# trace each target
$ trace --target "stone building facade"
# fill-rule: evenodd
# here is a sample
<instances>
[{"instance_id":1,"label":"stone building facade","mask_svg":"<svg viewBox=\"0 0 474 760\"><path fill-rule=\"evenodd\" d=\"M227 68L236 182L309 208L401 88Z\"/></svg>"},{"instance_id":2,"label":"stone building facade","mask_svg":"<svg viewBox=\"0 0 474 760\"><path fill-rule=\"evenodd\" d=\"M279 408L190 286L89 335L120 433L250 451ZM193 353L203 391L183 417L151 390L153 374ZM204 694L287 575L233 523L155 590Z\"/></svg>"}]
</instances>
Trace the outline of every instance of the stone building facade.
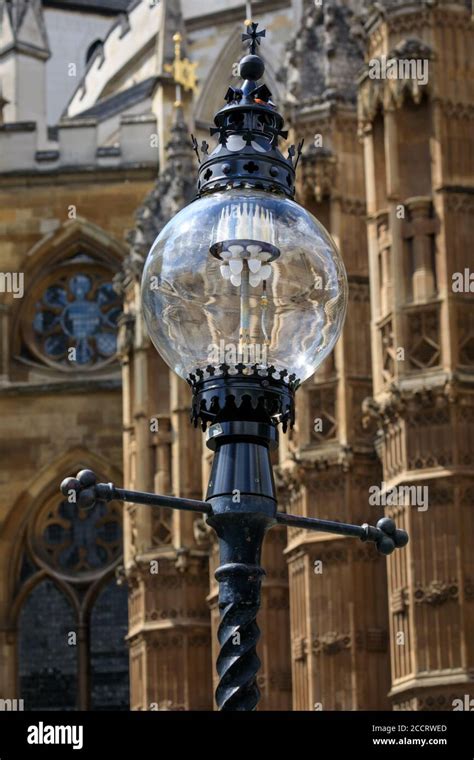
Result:
<instances>
[{"instance_id":1,"label":"stone building facade","mask_svg":"<svg viewBox=\"0 0 474 760\"><path fill-rule=\"evenodd\" d=\"M0 265L3 289L0 306L0 423L2 435L0 523L0 698L25 697L26 706L49 708L212 710L218 621L215 539L203 520L191 514L120 505L79 515L56 493L61 478L89 464L103 480L142 490L202 499L211 463L200 433L189 426L189 389L165 365L148 340L140 312L139 286L144 257L165 222L194 197L197 165L188 134L193 131L200 143L236 74L245 4L160 0L0 1ZM295 139L306 138L297 187L297 199L327 226L344 258L349 280L349 309L344 331L331 357L297 393L297 427L282 439L275 469L281 508L296 514L361 523L389 514L411 534L408 547L387 560L355 540L278 527L268 534L262 559L266 571L260 616L261 710L452 709L453 700L469 694L474 664L473 523L474 491L474 281L471 286L474 179L472 22L470 2L461 0L351 1L259 0L252 10L268 34L262 48L268 74L266 79ZM172 68L178 31L182 38L180 54L196 65L198 87L184 90L178 106ZM377 505L369 498L375 487L380 497Z\"/></svg>"}]
</instances>

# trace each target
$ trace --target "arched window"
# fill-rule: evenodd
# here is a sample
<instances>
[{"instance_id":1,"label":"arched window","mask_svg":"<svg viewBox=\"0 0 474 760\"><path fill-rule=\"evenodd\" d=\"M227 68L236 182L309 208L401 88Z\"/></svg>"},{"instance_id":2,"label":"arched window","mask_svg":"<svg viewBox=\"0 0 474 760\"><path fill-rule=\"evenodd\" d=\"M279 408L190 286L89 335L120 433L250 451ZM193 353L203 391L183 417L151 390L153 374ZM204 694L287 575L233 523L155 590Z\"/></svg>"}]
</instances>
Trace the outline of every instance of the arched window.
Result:
<instances>
[{"instance_id":1,"label":"arched window","mask_svg":"<svg viewBox=\"0 0 474 760\"><path fill-rule=\"evenodd\" d=\"M77 689L77 655L76 648L68 643L68 635L75 630L75 618L72 605L51 579L46 579L35 586L24 602L20 615L19 626L19 659L20 693L25 705L31 709L54 710L72 710L76 709Z\"/></svg>"},{"instance_id":2,"label":"arched window","mask_svg":"<svg viewBox=\"0 0 474 760\"><path fill-rule=\"evenodd\" d=\"M61 368L71 367L74 363L82 368L95 367L108 362L115 357L118 319L121 312L120 300L113 288L109 273L99 267L83 262L76 267L66 266L52 273L38 284L31 305L31 322L25 329L28 344L33 354L46 363L55 365Z\"/></svg>"},{"instance_id":3,"label":"arched window","mask_svg":"<svg viewBox=\"0 0 474 760\"><path fill-rule=\"evenodd\" d=\"M113 279L119 269L122 250L119 244L93 225L84 222L70 221L60 229L52 240L46 239L36 247L30 266L25 275L27 285L24 297L15 314L12 345L14 358L24 365L34 365L53 375L50 370L75 374L84 372L110 371L110 365L116 361L118 321L122 311L122 302L113 285Z\"/></svg>"},{"instance_id":4,"label":"arched window","mask_svg":"<svg viewBox=\"0 0 474 760\"><path fill-rule=\"evenodd\" d=\"M19 670L19 697L24 700L24 710L72 710L76 709L115 710L129 710L128 652L125 639L128 619L127 590L125 585L118 585L116 574L122 555L122 512L119 504L98 502L90 509L81 509L54 493L44 503L28 523L24 536L22 557L18 575L19 601L21 605L18 620Z\"/></svg>"}]
</instances>

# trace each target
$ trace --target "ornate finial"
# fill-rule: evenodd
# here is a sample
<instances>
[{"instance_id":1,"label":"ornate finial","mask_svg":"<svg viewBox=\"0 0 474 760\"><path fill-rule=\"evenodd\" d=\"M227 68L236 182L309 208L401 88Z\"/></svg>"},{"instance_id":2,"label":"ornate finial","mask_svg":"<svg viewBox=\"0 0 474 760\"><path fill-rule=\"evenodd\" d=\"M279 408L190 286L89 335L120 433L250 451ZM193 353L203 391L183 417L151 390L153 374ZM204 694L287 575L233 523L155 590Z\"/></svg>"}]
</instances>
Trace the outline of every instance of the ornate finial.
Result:
<instances>
[{"instance_id":1,"label":"ornate finial","mask_svg":"<svg viewBox=\"0 0 474 760\"><path fill-rule=\"evenodd\" d=\"M176 84L176 96L175 107L181 106L181 87L194 93L197 88L197 80L196 73L197 63L192 63L186 58L181 58L181 46L182 38L181 33L177 32L173 35L174 47L174 60L172 64L165 64L165 70L172 74Z\"/></svg>"},{"instance_id":2,"label":"ornate finial","mask_svg":"<svg viewBox=\"0 0 474 760\"><path fill-rule=\"evenodd\" d=\"M240 87L229 87L225 95L225 104L216 114L210 132L211 136L219 135L219 141L213 150L203 151L199 170L198 195L235 187L253 187L283 194L293 198L295 191L295 168L300 154L301 146L289 148L288 157L284 156L279 147L279 138L287 139L289 133L283 128L284 121L271 97L271 92L262 79L265 72L265 65L262 57L255 52L266 34L265 30L258 31L258 24L247 19L247 33L242 35L242 39L250 48L250 52L246 51L239 63L239 72L243 81ZM247 9L249 15L249 3Z\"/></svg>"},{"instance_id":3,"label":"ornate finial","mask_svg":"<svg viewBox=\"0 0 474 760\"><path fill-rule=\"evenodd\" d=\"M244 42L248 40L249 44L250 53L255 56L256 53L256 49L261 43L261 38L266 36L266 30L264 29L258 32L257 31L258 23L254 22L250 22L246 29L252 31L242 34L242 41Z\"/></svg>"}]
</instances>

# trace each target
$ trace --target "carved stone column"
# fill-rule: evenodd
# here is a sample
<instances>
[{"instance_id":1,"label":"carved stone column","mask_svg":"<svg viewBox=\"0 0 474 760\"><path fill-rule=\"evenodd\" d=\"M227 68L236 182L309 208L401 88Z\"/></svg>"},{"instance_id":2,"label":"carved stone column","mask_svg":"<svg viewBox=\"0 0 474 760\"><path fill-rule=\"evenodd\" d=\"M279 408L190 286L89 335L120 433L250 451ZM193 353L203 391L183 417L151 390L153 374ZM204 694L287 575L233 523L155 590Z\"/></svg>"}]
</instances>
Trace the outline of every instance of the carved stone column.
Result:
<instances>
[{"instance_id":1,"label":"carved stone column","mask_svg":"<svg viewBox=\"0 0 474 760\"><path fill-rule=\"evenodd\" d=\"M412 296L414 301L425 301L435 296L436 291L435 282L433 236L437 229L436 220L431 218L432 201L430 197L414 197L406 200L405 204L410 216L410 220L405 227L403 236L411 241L413 266L412 279Z\"/></svg>"},{"instance_id":2,"label":"carved stone column","mask_svg":"<svg viewBox=\"0 0 474 760\"><path fill-rule=\"evenodd\" d=\"M453 700L469 693L469 673L473 666L471 591L472 563L466 548L466 532L471 532L473 517L469 497L474 483L474 460L471 453L474 430L472 373L466 370L474 361L469 352L459 357L458 310L470 309L464 297L453 293L452 272L464 270L467 255L465 246L468 212L458 212L457 190L467 183L473 167L461 160L463 127L472 122L472 94L464 87L467 59L453 51L466 51L474 42L468 11L460 5L426 10L425 22L417 21L416 5L401 12L389 7L385 15L376 10L367 42L377 56L409 57L429 61L430 75L424 85L412 78L399 83L360 77L359 114L366 134L382 130L385 150L375 150L366 164L367 196L372 198L371 218L381 218L389 207L393 285L392 295L385 294L387 318L380 320L376 294L372 300L372 334L378 355L373 360L374 397L365 404L367 415L378 430L376 440L383 471L380 496L382 509L410 534L410 542L403 555L390 557L387 562L390 616L390 645L392 672L391 700L394 709L453 709ZM384 279L379 279L374 248L369 247L371 288L381 291ZM453 77L463 106L459 109L451 101ZM400 42L400 33L409 25L417 34ZM461 341L470 342L471 326L466 326ZM373 226L369 225L369 239L373 238ZM449 85L445 72L451 71Z\"/></svg>"},{"instance_id":3,"label":"carved stone column","mask_svg":"<svg viewBox=\"0 0 474 760\"><path fill-rule=\"evenodd\" d=\"M356 137L356 109L328 104L294 125L295 131L303 128L307 135L321 134L326 145L331 144L331 161L315 152L311 159L319 169L311 170L309 153L306 159L302 201L315 215L328 223L331 235L341 248L349 278L349 307L344 331L333 353L297 394L297 429L282 455L281 465L287 477L295 481L286 509L306 516L362 523L374 517L369 501L369 489L380 477L372 440L373 432L362 427L362 402L371 391L370 332L370 306L365 233L366 206L360 190L363 174L363 151ZM389 686L389 647L385 561L374 552L340 538L290 529L286 553L289 570L292 654L293 708L299 710L386 709ZM389 237L381 231L374 241L377 255L383 253L389 293ZM353 596L361 602L346 601Z\"/></svg>"}]
</instances>

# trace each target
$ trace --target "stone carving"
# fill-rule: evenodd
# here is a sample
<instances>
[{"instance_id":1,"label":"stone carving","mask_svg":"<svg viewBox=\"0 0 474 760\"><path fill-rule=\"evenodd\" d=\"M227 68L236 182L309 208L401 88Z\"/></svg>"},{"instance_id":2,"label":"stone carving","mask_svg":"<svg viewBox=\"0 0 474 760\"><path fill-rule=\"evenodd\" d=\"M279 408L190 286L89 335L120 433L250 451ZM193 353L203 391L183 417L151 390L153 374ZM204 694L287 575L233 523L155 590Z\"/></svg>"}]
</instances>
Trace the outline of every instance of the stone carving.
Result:
<instances>
[{"instance_id":1,"label":"stone carving","mask_svg":"<svg viewBox=\"0 0 474 760\"><path fill-rule=\"evenodd\" d=\"M283 66L279 73L279 79L286 83L288 102L299 107L329 100L356 102L356 74L363 62L362 41L362 27L349 7L337 0L328 0L320 5L310 3L306 6L299 31L288 45Z\"/></svg>"},{"instance_id":2,"label":"stone carving","mask_svg":"<svg viewBox=\"0 0 474 760\"><path fill-rule=\"evenodd\" d=\"M194 156L191 141L181 107L177 107L175 114L175 119L167 146L167 159L165 168L161 171L153 188L146 197L136 214L136 226L127 234L126 239L131 251L124 261L121 276L116 278L116 287L126 290L130 285L140 279L144 261L154 241L166 223L196 196Z\"/></svg>"},{"instance_id":3,"label":"stone carving","mask_svg":"<svg viewBox=\"0 0 474 760\"><path fill-rule=\"evenodd\" d=\"M299 637L293 640L293 659L296 661L302 661L306 659L307 653L307 641L304 637Z\"/></svg>"},{"instance_id":4,"label":"stone carving","mask_svg":"<svg viewBox=\"0 0 474 760\"><path fill-rule=\"evenodd\" d=\"M204 517L199 517L193 521L193 533L197 544L202 548L209 548L212 541L212 539L215 534L211 527L207 523Z\"/></svg>"},{"instance_id":5,"label":"stone carving","mask_svg":"<svg viewBox=\"0 0 474 760\"><path fill-rule=\"evenodd\" d=\"M129 312L123 312L118 320L117 352L119 358L123 360L129 354L133 347L134 339L135 315ZM116 282L114 278L114 288Z\"/></svg>"},{"instance_id":6,"label":"stone carving","mask_svg":"<svg viewBox=\"0 0 474 760\"><path fill-rule=\"evenodd\" d=\"M153 509L152 514L152 546L160 546L172 543L171 542L172 518L171 510L164 509Z\"/></svg>"},{"instance_id":7,"label":"stone carving","mask_svg":"<svg viewBox=\"0 0 474 760\"><path fill-rule=\"evenodd\" d=\"M280 509L285 510L285 505L290 506L295 500L301 496L301 491L302 483L299 475L298 468L292 469L276 466L274 470L275 483L277 488L278 498Z\"/></svg>"},{"instance_id":8,"label":"stone carving","mask_svg":"<svg viewBox=\"0 0 474 760\"><path fill-rule=\"evenodd\" d=\"M314 639L312 647L316 654L321 653L329 655L333 655L351 647L352 643L351 636L348 634L333 632L328 632Z\"/></svg>"},{"instance_id":9,"label":"stone carving","mask_svg":"<svg viewBox=\"0 0 474 760\"><path fill-rule=\"evenodd\" d=\"M451 192L446 195L446 206L449 211L460 214L462 213L472 215L474 212L474 197L470 194ZM473 114L474 112L474 106L473 108Z\"/></svg>"},{"instance_id":10,"label":"stone carving","mask_svg":"<svg viewBox=\"0 0 474 760\"><path fill-rule=\"evenodd\" d=\"M409 417L413 424L426 424L431 407L436 416L431 419L431 424L437 419L439 424L448 423L447 406L458 402L458 379L453 375L445 379L444 383L430 387L422 386L415 389L409 388L401 389L398 383L392 382L384 394L377 401L371 397L366 398L363 403L363 413L368 422L372 418L376 420L379 429L384 429L401 418L404 419Z\"/></svg>"},{"instance_id":11,"label":"stone carving","mask_svg":"<svg viewBox=\"0 0 474 760\"><path fill-rule=\"evenodd\" d=\"M424 309L417 309L417 311L407 315L408 326L407 327L407 333L409 340L407 351L411 369L417 371L436 366L440 363L441 356L439 326L439 311L437 306Z\"/></svg>"},{"instance_id":12,"label":"stone carving","mask_svg":"<svg viewBox=\"0 0 474 760\"><path fill-rule=\"evenodd\" d=\"M458 587L457 582L445 582L437 580L433 580L425 586L416 586L414 593L414 598L416 603L425 603L433 606L442 604L449 600L454 600L458 598Z\"/></svg>"},{"instance_id":13,"label":"stone carving","mask_svg":"<svg viewBox=\"0 0 474 760\"><path fill-rule=\"evenodd\" d=\"M409 600L409 592L407 587L401 587L394 590L391 595L391 610L393 614L403 614L407 611Z\"/></svg>"},{"instance_id":14,"label":"stone carving","mask_svg":"<svg viewBox=\"0 0 474 760\"><path fill-rule=\"evenodd\" d=\"M336 184L337 168L337 161L333 154L327 149L310 146L303 155L301 161L301 169L302 183L304 190L309 196L313 196L318 204L327 196L333 195Z\"/></svg>"}]
</instances>

